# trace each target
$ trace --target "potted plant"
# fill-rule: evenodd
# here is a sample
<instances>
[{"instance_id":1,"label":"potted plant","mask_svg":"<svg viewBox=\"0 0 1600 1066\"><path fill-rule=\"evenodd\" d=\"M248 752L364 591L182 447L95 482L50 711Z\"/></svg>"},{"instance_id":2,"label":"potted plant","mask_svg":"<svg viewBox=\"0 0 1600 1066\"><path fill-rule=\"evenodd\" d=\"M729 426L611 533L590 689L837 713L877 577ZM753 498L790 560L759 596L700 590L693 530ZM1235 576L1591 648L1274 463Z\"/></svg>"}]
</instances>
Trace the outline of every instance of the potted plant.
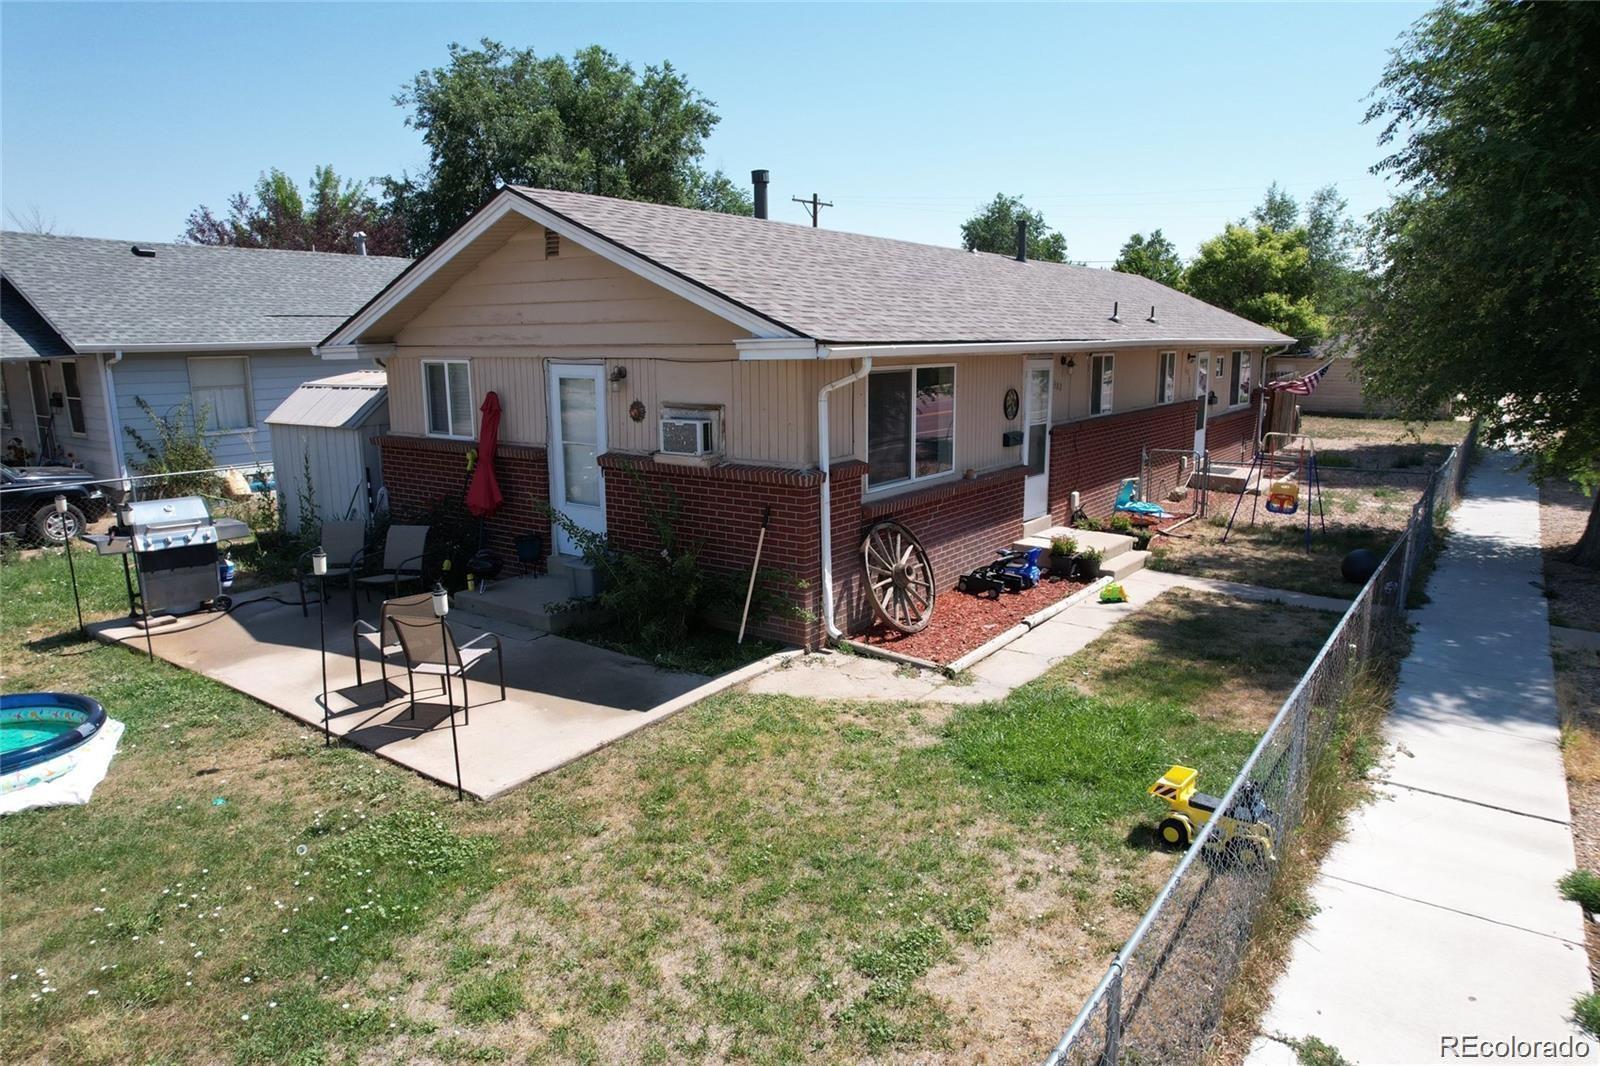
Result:
<instances>
[{"instance_id":1,"label":"potted plant","mask_svg":"<svg viewBox=\"0 0 1600 1066\"><path fill-rule=\"evenodd\" d=\"M1077 568L1077 573L1080 579L1086 581L1093 581L1098 576L1098 572L1103 560L1103 551L1093 548L1081 550L1075 557Z\"/></svg>"},{"instance_id":2,"label":"potted plant","mask_svg":"<svg viewBox=\"0 0 1600 1066\"><path fill-rule=\"evenodd\" d=\"M1076 538L1068 536L1056 536L1051 539L1049 556L1051 573L1070 578L1075 566L1074 558L1078 549Z\"/></svg>"}]
</instances>

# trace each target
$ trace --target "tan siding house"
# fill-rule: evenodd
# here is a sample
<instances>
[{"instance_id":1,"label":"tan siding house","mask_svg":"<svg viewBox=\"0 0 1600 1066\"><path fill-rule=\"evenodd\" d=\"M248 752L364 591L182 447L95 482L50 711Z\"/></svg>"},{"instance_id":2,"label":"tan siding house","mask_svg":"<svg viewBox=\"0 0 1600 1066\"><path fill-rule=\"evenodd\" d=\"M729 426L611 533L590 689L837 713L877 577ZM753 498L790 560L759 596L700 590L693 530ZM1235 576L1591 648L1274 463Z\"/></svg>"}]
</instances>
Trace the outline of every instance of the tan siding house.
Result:
<instances>
[{"instance_id":1,"label":"tan siding house","mask_svg":"<svg viewBox=\"0 0 1600 1066\"><path fill-rule=\"evenodd\" d=\"M489 519L490 543L500 552L531 531L558 552L572 550L544 518L547 504L623 547L651 547L651 499L670 492L706 566L748 567L748 543L769 508L771 563L793 575L789 592L816 620L774 624L771 634L811 645L871 620L856 553L869 524L900 520L924 541L941 584L1015 538L1027 523L1069 519L1071 499L1104 511L1119 479L1138 474L1138 450L1145 439L1203 446L1198 409L1223 414L1247 410L1263 352L1290 339L1139 277L571 193L509 188L330 335L324 354L369 353L387 366L392 431L383 441L386 477L396 511L424 511L458 488L439 473L472 446L486 393L499 397L505 509ZM1202 365L1219 396L1208 404L1196 394Z\"/></svg>"}]
</instances>

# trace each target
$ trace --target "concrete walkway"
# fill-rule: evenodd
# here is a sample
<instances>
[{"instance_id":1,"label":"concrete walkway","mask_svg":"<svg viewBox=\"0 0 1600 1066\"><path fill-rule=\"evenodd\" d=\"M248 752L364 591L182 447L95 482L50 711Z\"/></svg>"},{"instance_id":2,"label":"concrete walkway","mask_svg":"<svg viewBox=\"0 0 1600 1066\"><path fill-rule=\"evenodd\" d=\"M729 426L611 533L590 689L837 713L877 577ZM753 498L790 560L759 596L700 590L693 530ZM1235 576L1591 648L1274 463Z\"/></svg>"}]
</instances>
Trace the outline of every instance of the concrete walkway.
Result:
<instances>
[{"instance_id":1,"label":"concrete walkway","mask_svg":"<svg viewBox=\"0 0 1600 1066\"><path fill-rule=\"evenodd\" d=\"M1558 895L1554 882L1574 866L1542 576L1538 491L1507 455L1486 453L1450 523L1453 534L1427 587L1430 602L1411 617L1417 626L1412 652L1404 663L1386 736L1393 749L1379 800L1354 814L1348 835L1328 855L1311 893L1319 910L1296 943L1260 1031L1291 1040L1318 1037L1355 1063L1424 1063L1455 1059L1441 1043L1448 1036L1535 1040L1571 1037L1570 1003L1590 988L1581 911ZM1253 1066L1295 1063L1295 1051L1280 1039L1261 1037L1246 1061Z\"/></svg>"},{"instance_id":2,"label":"concrete walkway","mask_svg":"<svg viewBox=\"0 0 1600 1066\"><path fill-rule=\"evenodd\" d=\"M1071 607L973 666L961 679L952 679L870 656L829 653L806 655L750 682L750 691L828 699L906 701L965 705L1003 698L1016 688L1041 676L1058 662L1078 652L1109 629L1171 588L1188 588L1252 600L1269 601L1343 613L1349 601L1141 569L1121 582L1130 601L1119 604L1102 604L1092 599Z\"/></svg>"}]
</instances>

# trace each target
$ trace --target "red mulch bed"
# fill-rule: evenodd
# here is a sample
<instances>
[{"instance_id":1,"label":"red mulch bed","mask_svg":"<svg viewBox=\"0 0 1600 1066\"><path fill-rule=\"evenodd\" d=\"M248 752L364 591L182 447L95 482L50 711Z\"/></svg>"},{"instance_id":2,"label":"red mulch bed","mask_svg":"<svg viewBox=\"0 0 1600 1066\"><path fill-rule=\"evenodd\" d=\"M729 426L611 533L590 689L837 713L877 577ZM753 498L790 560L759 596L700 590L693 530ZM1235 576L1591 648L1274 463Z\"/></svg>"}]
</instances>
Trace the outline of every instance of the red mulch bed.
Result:
<instances>
[{"instance_id":1,"label":"red mulch bed","mask_svg":"<svg viewBox=\"0 0 1600 1066\"><path fill-rule=\"evenodd\" d=\"M1017 594L1003 593L998 600L964 594L952 588L938 594L931 623L919 633L905 634L880 622L851 639L941 665L947 665L1002 633L1022 620L1085 587L1087 583L1046 574L1034 588Z\"/></svg>"}]
</instances>

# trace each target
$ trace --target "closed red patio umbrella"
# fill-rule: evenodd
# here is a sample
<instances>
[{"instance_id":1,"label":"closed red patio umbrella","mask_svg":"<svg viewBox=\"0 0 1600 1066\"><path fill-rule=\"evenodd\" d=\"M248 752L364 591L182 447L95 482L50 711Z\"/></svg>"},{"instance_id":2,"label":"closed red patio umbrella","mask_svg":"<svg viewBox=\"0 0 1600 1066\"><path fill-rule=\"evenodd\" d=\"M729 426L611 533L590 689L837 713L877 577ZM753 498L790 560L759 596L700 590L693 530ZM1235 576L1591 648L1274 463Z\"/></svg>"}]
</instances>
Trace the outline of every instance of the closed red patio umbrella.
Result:
<instances>
[{"instance_id":1,"label":"closed red patio umbrella","mask_svg":"<svg viewBox=\"0 0 1600 1066\"><path fill-rule=\"evenodd\" d=\"M500 507L503 497L494 472L494 465L501 412L500 403L496 392L489 390L480 408L481 421L477 460L465 501L468 509L472 514L481 518L491 514Z\"/></svg>"}]
</instances>

